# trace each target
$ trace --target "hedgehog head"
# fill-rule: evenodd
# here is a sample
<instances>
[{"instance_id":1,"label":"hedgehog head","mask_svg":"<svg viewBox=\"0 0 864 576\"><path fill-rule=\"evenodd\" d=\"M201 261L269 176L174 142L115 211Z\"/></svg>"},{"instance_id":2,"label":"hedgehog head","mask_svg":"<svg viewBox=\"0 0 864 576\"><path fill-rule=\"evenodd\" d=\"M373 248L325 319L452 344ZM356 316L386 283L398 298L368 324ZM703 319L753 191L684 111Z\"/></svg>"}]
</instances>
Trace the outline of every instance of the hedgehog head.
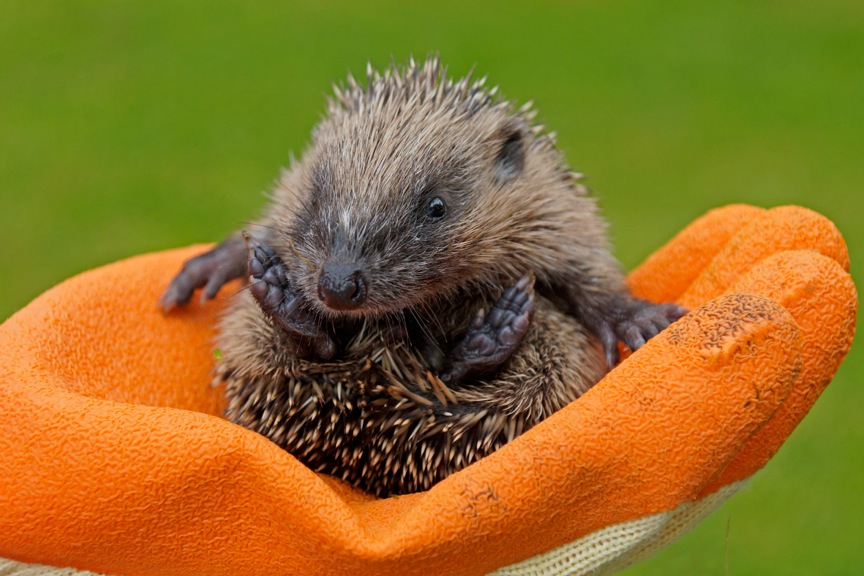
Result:
<instances>
[{"instance_id":1,"label":"hedgehog head","mask_svg":"<svg viewBox=\"0 0 864 576\"><path fill-rule=\"evenodd\" d=\"M553 267L562 250L558 240L571 232L570 207L559 199L585 197L584 189L574 181L550 135L534 124L530 104L517 109L511 102L496 97L496 88L486 89L484 79L450 79L435 57L418 66L412 60L405 68L392 67L382 74L369 69L365 85L349 77L346 86L335 87L326 116L314 130L312 144L297 164L284 175L274 201L276 243L311 305L326 315L377 316L451 297L466 286L498 288L507 279Z\"/></svg>"}]
</instances>

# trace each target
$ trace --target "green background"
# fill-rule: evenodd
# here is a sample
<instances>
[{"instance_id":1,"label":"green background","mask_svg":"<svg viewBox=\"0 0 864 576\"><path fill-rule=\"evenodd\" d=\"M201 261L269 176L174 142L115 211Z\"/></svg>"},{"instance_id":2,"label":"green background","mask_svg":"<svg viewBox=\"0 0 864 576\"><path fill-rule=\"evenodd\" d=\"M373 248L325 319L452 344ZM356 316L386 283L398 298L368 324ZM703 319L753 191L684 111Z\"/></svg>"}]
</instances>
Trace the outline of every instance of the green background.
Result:
<instances>
[{"instance_id":1,"label":"green background","mask_svg":"<svg viewBox=\"0 0 864 576\"><path fill-rule=\"evenodd\" d=\"M706 209L736 201L760 205L803 204L834 220L848 241L855 280L861 285L864 203L864 3L859 0L682 2L594 1L516 5L502 2L243 2L5 1L0 4L0 316L5 318L48 287L80 271L143 252L219 239L258 214L266 191L292 151L301 152L324 107L323 94L349 70L362 71L368 59L378 66L437 51L457 76L475 65L515 101L535 100L543 122L557 132L572 166L586 173L608 216L620 260L630 268ZM864 504L863 357L854 349L830 388L780 452L747 489L681 541L626 574L727 574L772 574L859 574Z\"/></svg>"}]
</instances>

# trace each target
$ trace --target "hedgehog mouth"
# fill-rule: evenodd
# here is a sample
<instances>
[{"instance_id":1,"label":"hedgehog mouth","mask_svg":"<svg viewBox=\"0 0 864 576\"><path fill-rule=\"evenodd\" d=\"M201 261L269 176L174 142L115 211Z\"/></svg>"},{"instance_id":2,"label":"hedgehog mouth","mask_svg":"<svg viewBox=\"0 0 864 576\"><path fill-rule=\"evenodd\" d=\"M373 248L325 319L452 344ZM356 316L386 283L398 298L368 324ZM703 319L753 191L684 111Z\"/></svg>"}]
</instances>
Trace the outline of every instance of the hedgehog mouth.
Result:
<instances>
[{"instance_id":1,"label":"hedgehog mouth","mask_svg":"<svg viewBox=\"0 0 864 576\"><path fill-rule=\"evenodd\" d=\"M408 313L419 305L423 305L423 299L407 298L394 298L391 302L399 301L399 306L387 306L370 296L370 290L365 286L360 286L356 298L357 303L346 303L338 301L334 302L328 300L325 295L318 293L311 304L323 318L329 318L333 320L380 320L404 315Z\"/></svg>"},{"instance_id":2,"label":"hedgehog mouth","mask_svg":"<svg viewBox=\"0 0 864 576\"><path fill-rule=\"evenodd\" d=\"M422 315L435 310L442 301L452 300L453 292L449 291L442 293L427 289L410 290L398 295L388 294L386 298L382 299L379 293L375 299L375 290L367 287L362 288L366 292L363 296L363 302L355 306L329 306L327 302L318 295L312 305L322 317L337 321L341 320L356 321L360 320L383 321L388 324L394 322L399 323L403 322L405 318L416 317L418 313Z\"/></svg>"},{"instance_id":3,"label":"hedgehog mouth","mask_svg":"<svg viewBox=\"0 0 864 576\"><path fill-rule=\"evenodd\" d=\"M373 320L387 317L396 314L402 313L412 306L408 306L397 308L382 308L372 305L364 305L349 307L330 306L322 300L317 305L323 316L338 320L343 319L356 320L369 319Z\"/></svg>"}]
</instances>

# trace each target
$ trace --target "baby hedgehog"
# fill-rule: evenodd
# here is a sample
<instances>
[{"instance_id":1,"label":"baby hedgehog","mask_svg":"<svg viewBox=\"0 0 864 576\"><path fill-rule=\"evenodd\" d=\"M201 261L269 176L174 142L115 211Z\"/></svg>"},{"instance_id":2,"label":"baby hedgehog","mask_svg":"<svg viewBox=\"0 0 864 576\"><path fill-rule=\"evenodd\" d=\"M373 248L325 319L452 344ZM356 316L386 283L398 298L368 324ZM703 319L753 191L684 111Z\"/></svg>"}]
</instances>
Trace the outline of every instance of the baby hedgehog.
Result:
<instances>
[{"instance_id":1,"label":"baby hedgehog","mask_svg":"<svg viewBox=\"0 0 864 576\"><path fill-rule=\"evenodd\" d=\"M517 109L479 81L449 79L436 58L379 73L368 70L365 86L350 77L329 101L328 114L314 130L309 150L278 181L269 208L252 232L236 233L208 252L188 261L160 299L164 312L187 302L198 287L211 299L227 281L246 275L250 286L233 298L220 323L216 377L227 384L227 419L267 436L314 470L336 476L381 497L422 490L492 452L581 395L618 361L618 341L635 350L685 312L679 306L647 303L628 295L620 267L609 251L605 223L588 191L568 168L551 135L533 123L529 105Z\"/></svg>"}]
</instances>

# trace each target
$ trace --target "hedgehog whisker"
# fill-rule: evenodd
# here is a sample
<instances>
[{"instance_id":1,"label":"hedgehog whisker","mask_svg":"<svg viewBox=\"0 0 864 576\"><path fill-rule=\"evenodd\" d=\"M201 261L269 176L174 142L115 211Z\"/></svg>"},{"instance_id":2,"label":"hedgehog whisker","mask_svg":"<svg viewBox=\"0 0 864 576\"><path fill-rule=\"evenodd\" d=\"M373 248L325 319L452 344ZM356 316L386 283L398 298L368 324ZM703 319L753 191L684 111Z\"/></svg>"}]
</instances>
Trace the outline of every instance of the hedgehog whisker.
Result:
<instances>
[{"instance_id":1,"label":"hedgehog whisker","mask_svg":"<svg viewBox=\"0 0 864 576\"><path fill-rule=\"evenodd\" d=\"M255 227L268 229L273 231L280 232L281 230L277 227L273 225L265 224L261 222L251 221L243 221L242 223L243 227Z\"/></svg>"},{"instance_id":2,"label":"hedgehog whisker","mask_svg":"<svg viewBox=\"0 0 864 576\"><path fill-rule=\"evenodd\" d=\"M407 320L404 310L400 310L393 313L392 314L395 318L399 325L401 327L405 334L410 336Z\"/></svg>"},{"instance_id":3,"label":"hedgehog whisker","mask_svg":"<svg viewBox=\"0 0 864 576\"><path fill-rule=\"evenodd\" d=\"M438 343L438 340L429 329L424 320L415 310L409 308L409 312L415 320L415 322L427 339L429 343L431 343L439 353L443 353ZM434 316L430 310L426 310L426 305L422 303L420 307L424 308L424 312L429 312L424 314L423 316ZM439 323L439 329L441 329L441 333L444 333L443 328L441 328Z\"/></svg>"},{"instance_id":4,"label":"hedgehog whisker","mask_svg":"<svg viewBox=\"0 0 864 576\"><path fill-rule=\"evenodd\" d=\"M261 282L263 282L263 280L258 280L245 285L244 285L228 297L233 298L234 298L238 296L245 291L249 290L252 286L253 284L257 284Z\"/></svg>"}]
</instances>

